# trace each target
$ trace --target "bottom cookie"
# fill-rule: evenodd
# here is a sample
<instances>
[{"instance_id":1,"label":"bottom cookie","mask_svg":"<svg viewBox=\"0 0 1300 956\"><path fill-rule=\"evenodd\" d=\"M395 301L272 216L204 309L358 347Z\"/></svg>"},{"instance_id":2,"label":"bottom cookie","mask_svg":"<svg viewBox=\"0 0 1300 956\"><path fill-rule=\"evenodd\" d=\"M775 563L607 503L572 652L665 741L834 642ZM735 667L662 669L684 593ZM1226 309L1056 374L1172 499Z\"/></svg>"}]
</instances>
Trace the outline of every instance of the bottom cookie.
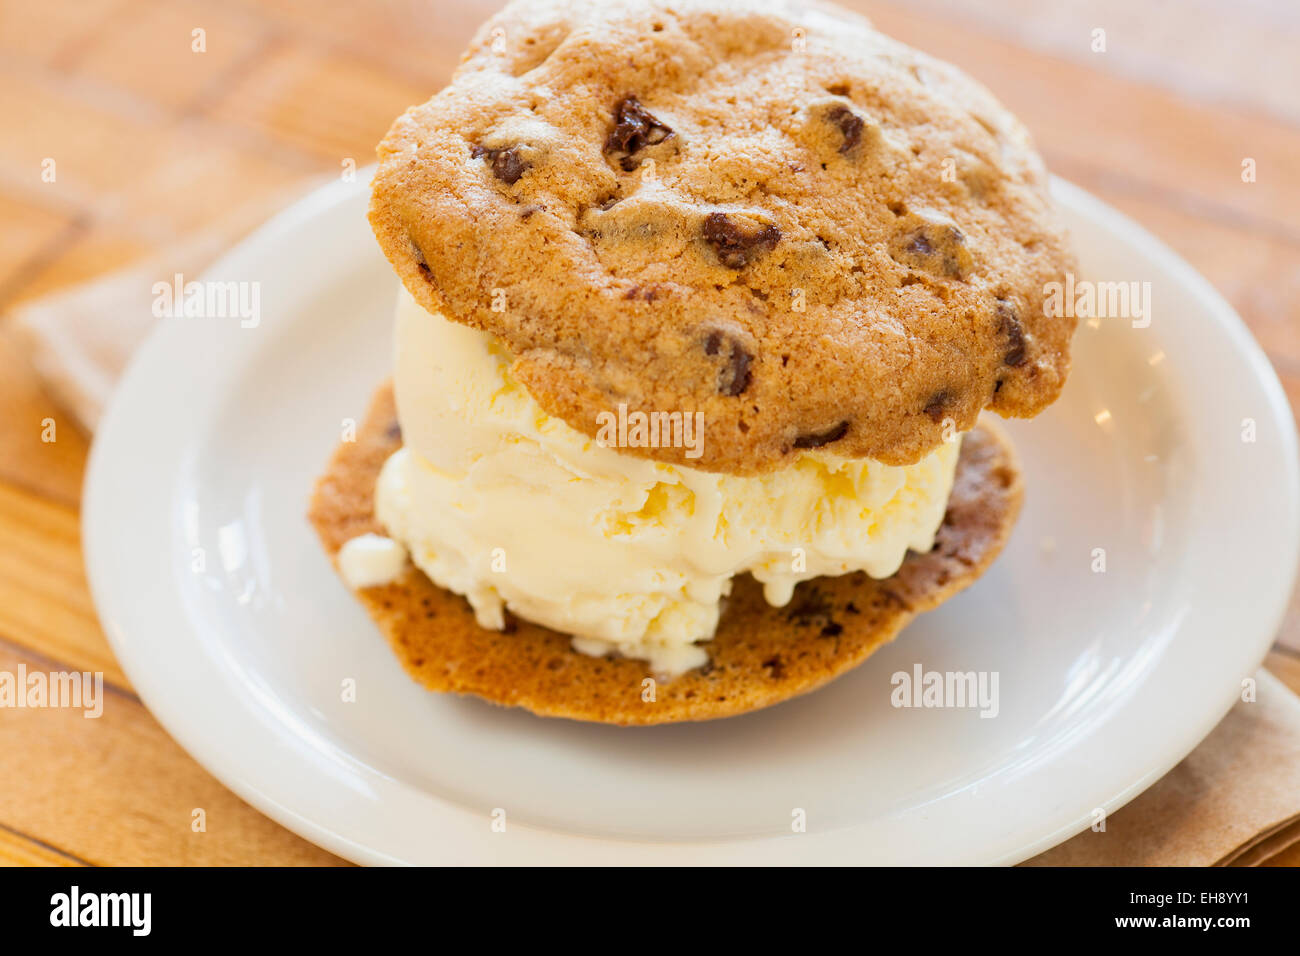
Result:
<instances>
[{"instance_id":1,"label":"bottom cookie","mask_svg":"<svg viewBox=\"0 0 1300 956\"><path fill-rule=\"evenodd\" d=\"M505 633L482 629L465 599L436 585L410 564L397 582L356 592L407 671L427 689L475 695L500 705L522 707L540 715L625 725L648 725L726 717L762 708L815 689L856 666L897 634L917 614L935 607L976 580L1004 547L1019 511L1023 490L1016 455L1001 428L984 420L964 438L947 512L930 553L909 553L896 575L878 581L862 573L819 578L800 584L788 606L768 606L759 585L748 575L736 577L714 640L705 644L711 659L704 667L646 686L650 673L642 660L590 657L571 649L569 636L512 617ZM385 533L373 515L373 490L381 466L402 443L390 384L380 387L354 442L341 443L315 488L308 515L332 561L346 541L365 532Z\"/></svg>"}]
</instances>

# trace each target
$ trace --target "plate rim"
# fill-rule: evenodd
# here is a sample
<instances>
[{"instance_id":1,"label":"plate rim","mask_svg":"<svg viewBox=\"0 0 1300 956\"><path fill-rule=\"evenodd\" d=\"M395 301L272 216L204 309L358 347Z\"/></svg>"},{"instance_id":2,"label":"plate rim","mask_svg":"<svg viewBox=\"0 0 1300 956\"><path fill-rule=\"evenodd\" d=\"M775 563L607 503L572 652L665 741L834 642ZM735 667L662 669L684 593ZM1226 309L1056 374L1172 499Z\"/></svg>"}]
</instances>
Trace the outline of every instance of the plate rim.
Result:
<instances>
[{"instance_id":1,"label":"plate rim","mask_svg":"<svg viewBox=\"0 0 1300 956\"><path fill-rule=\"evenodd\" d=\"M112 511L111 451L120 431L131 426L122 419L134 390L147 387L147 368L169 349L169 339L183 336L184 324L166 321L156 326L131 358L100 419L87 462L82 499L82 547L87 579L98 617L119 664L144 705L186 752L224 785L261 812L319 846L358 863L391 864L417 861L352 837L336 823L328 825L289 804L257 782L232 754L213 744L185 715L190 698L170 694L134 653L122 621L128 617L109 577L119 552L106 537L105 521ZM470 828L482 826L482 817L397 779L370 781L405 809L426 813L436 808L447 833L464 842L450 852L456 862L603 862L632 863L773 862L781 857L795 862L828 862L843 857L844 833L869 825L860 823L790 841L767 835L712 841L666 841L659 844L613 837L601 838L512 824L512 832L524 831L524 839L512 839L506 852L484 850ZM1129 244L1142 250L1205 303L1204 313L1230 338L1233 359L1248 362L1281 438L1282 482L1290 491L1290 559L1286 577L1293 586L1300 561L1300 461L1295 422L1280 381L1259 344L1226 299L1190 265L1139 224L1081 188L1053 176L1053 192L1057 200L1082 208ZM311 191L266 222L204 271L204 276L241 273L237 265L354 199L369 177L361 171L355 183L332 182ZM1205 710L1203 719L1175 745L1160 748L1164 756L1101 805L1111 813L1150 786L1192 751L1224 717L1238 698L1235 693ZM1087 828L1092 818L1085 813L1034 839L1006 839L981 862L1014 863L1034 855ZM1291 586L1270 597L1275 606L1256 660L1262 662L1285 614ZM240 705L245 698L223 684L219 696ZM199 653L196 631L188 629Z\"/></svg>"}]
</instances>

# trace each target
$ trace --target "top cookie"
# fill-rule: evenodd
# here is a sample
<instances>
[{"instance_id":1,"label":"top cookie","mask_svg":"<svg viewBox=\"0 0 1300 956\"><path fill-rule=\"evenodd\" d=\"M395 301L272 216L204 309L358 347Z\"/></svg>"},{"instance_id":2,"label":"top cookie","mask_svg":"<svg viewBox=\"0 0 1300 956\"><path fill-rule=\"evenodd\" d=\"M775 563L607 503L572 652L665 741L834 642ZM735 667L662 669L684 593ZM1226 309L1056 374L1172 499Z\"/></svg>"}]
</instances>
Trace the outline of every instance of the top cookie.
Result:
<instances>
[{"instance_id":1,"label":"top cookie","mask_svg":"<svg viewBox=\"0 0 1300 956\"><path fill-rule=\"evenodd\" d=\"M514 356L513 372L546 411L593 436L609 411L705 412L702 456L688 459L680 447L627 448L629 453L716 471L754 473L781 467L803 448L908 465L939 445L948 429L969 430L985 406L1005 415L1032 416L1056 398L1065 380L1074 319L1044 315L1044 286L1074 266L1047 193L1045 171L1024 129L984 89L953 68L877 34L864 19L832 7L732 0L527 0L510 5L481 28L447 89L399 118L381 144L369 218L380 243L407 288L425 307L497 335Z\"/></svg>"}]
</instances>

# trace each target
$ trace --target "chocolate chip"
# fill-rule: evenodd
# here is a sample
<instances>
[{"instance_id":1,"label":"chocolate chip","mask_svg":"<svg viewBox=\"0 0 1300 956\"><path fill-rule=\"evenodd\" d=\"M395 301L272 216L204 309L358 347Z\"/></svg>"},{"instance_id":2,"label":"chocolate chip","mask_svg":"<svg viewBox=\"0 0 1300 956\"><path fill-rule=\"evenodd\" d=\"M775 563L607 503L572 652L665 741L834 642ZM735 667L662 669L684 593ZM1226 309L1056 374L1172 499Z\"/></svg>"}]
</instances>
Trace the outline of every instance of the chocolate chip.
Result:
<instances>
[{"instance_id":1,"label":"chocolate chip","mask_svg":"<svg viewBox=\"0 0 1300 956\"><path fill-rule=\"evenodd\" d=\"M1026 348L1023 328L1013 303L1005 299L997 299L996 312L999 325L998 332L1007 338L1007 349L1002 362L1009 367L1017 367L1023 364L1026 358Z\"/></svg>"},{"instance_id":2,"label":"chocolate chip","mask_svg":"<svg viewBox=\"0 0 1300 956\"><path fill-rule=\"evenodd\" d=\"M934 250L930 244L928 236L923 232L918 232L911 237L906 247L907 251L922 256L932 256Z\"/></svg>"},{"instance_id":3,"label":"chocolate chip","mask_svg":"<svg viewBox=\"0 0 1300 956\"><path fill-rule=\"evenodd\" d=\"M839 130L843 137L843 142L839 148L839 152L845 154L849 152L860 143L864 126L864 120L847 107L842 105L837 105L827 112L826 119Z\"/></svg>"},{"instance_id":4,"label":"chocolate chip","mask_svg":"<svg viewBox=\"0 0 1300 956\"><path fill-rule=\"evenodd\" d=\"M945 418L947 406L952 398L946 390L941 390L933 395L923 410L926 415L936 424L940 423Z\"/></svg>"},{"instance_id":5,"label":"chocolate chip","mask_svg":"<svg viewBox=\"0 0 1300 956\"><path fill-rule=\"evenodd\" d=\"M787 620L798 625L806 625L818 619L828 620L832 610L830 603L820 591L814 586L804 586L797 590L795 595L797 599L789 607L786 613Z\"/></svg>"},{"instance_id":6,"label":"chocolate chip","mask_svg":"<svg viewBox=\"0 0 1300 956\"><path fill-rule=\"evenodd\" d=\"M817 627L819 636L831 638L840 636L844 630L843 625L833 619L834 608L828 598L817 589L808 585L802 585L795 591L795 599L786 612L787 621L799 627ZM845 610L851 613L858 613L851 603Z\"/></svg>"},{"instance_id":7,"label":"chocolate chip","mask_svg":"<svg viewBox=\"0 0 1300 956\"><path fill-rule=\"evenodd\" d=\"M821 432L802 435L796 437L792 446L797 449L805 449L821 447L843 438L849 428L849 422L844 420L832 427Z\"/></svg>"},{"instance_id":8,"label":"chocolate chip","mask_svg":"<svg viewBox=\"0 0 1300 956\"><path fill-rule=\"evenodd\" d=\"M471 158L480 158L485 157L495 177L508 185L512 185L516 183L529 166L521 157L517 147L494 149L486 148L475 144L471 149Z\"/></svg>"},{"instance_id":9,"label":"chocolate chip","mask_svg":"<svg viewBox=\"0 0 1300 956\"><path fill-rule=\"evenodd\" d=\"M765 251L769 251L775 247L781 236L780 230L773 224L738 218L721 212L709 213L705 219L702 233L704 240L712 246L721 264L732 269L741 269Z\"/></svg>"},{"instance_id":10,"label":"chocolate chip","mask_svg":"<svg viewBox=\"0 0 1300 956\"><path fill-rule=\"evenodd\" d=\"M392 441L400 441L402 437L401 425L395 420L388 425L385 431L385 437Z\"/></svg>"},{"instance_id":11,"label":"chocolate chip","mask_svg":"<svg viewBox=\"0 0 1300 956\"><path fill-rule=\"evenodd\" d=\"M655 284L645 286L639 285L634 285L625 292L623 296L624 300L635 300L639 299L649 302L653 302L658 298L661 293L660 287Z\"/></svg>"},{"instance_id":12,"label":"chocolate chip","mask_svg":"<svg viewBox=\"0 0 1300 956\"><path fill-rule=\"evenodd\" d=\"M646 147L658 144L673 135L673 130L646 110L634 95L625 95L614 107L615 126L608 136L604 146L605 153L623 153L620 164L623 169L630 172L636 168L639 162L633 156Z\"/></svg>"},{"instance_id":13,"label":"chocolate chip","mask_svg":"<svg viewBox=\"0 0 1300 956\"><path fill-rule=\"evenodd\" d=\"M761 666L767 669L770 669L772 678L779 680L783 677L784 671L784 660L778 655L763 661Z\"/></svg>"},{"instance_id":14,"label":"chocolate chip","mask_svg":"<svg viewBox=\"0 0 1300 956\"><path fill-rule=\"evenodd\" d=\"M955 224L932 215L921 215L924 222L899 236L894 242L895 258L907 265L949 278L961 278L971 266L973 261L965 235Z\"/></svg>"},{"instance_id":15,"label":"chocolate chip","mask_svg":"<svg viewBox=\"0 0 1300 956\"><path fill-rule=\"evenodd\" d=\"M740 341L724 332L715 330L710 332L704 342L705 353L711 356L720 355L724 357L725 363L718 376L717 390L720 394L731 397L737 396L743 393L749 385L752 377L751 368L754 356Z\"/></svg>"},{"instance_id":16,"label":"chocolate chip","mask_svg":"<svg viewBox=\"0 0 1300 956\"><path fill-rule=\"evenodd\" d=\"M433 277L425 256L422 250L412 237L410 240L413 257L421 274L429 281L433 281Z\"/></svg>"},{"instance_id":17,"label":"chocolate chip","mask_svg":"<svg viewBox=\"0 0 1300 956\"><path fill-rule=\"evenodd\" d=\"M880 602L885 605L894 605L903 608L908 608L908 602L894 591L886 587L879 592Z\"/></svg>"}]
</instances>

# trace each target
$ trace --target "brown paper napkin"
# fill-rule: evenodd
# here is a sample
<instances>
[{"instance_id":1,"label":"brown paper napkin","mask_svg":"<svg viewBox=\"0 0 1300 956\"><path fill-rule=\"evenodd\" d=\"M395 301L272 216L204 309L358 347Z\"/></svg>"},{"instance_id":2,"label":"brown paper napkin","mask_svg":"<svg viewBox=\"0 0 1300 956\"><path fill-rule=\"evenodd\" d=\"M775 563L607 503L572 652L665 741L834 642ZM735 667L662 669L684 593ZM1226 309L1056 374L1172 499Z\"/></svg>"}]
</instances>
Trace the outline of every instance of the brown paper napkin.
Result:
<instances>
[{"instance_id":1,"label":"brown paper napkin","mask_svg":"<svg viewBox=\"0 0 1300 956\"><path fill-rule=\"evenodd\" d=\"M1032 865L1256 865L1300 841L1300 700L1266 670L1257 674L1257 700L1239 703L1195 751L1149 789L1106 820L1104 833L1088 830L1027 862ZM151 287L181 271L188 281L266 213L237 214L210 232L135 267L19 308L8 321L52 392L90 432L131 352L153 326Z\"/></svg>"}]
</instances>

